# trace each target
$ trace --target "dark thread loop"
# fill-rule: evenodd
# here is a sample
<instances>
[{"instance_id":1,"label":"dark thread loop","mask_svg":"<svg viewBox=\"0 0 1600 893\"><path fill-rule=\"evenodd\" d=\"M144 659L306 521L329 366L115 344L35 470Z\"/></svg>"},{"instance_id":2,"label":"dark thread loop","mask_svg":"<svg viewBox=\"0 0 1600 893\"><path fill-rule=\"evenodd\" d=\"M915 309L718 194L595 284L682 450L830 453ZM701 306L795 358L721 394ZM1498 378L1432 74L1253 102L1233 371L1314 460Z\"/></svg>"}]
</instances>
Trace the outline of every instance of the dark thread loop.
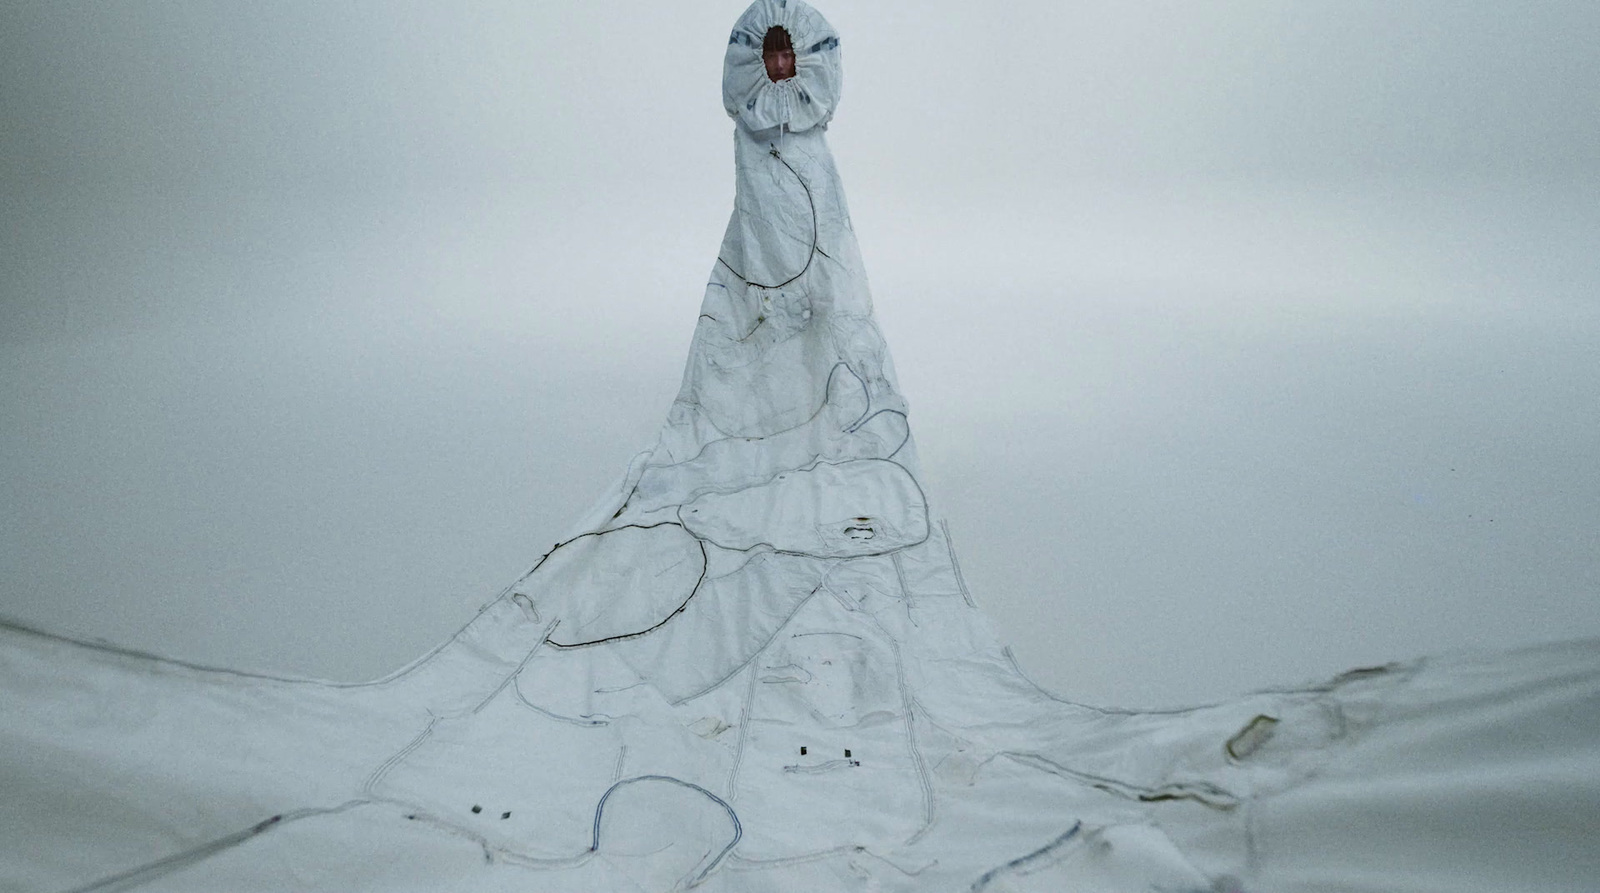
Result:
<instances>
[{"instance_id":1,"label":"dark thread loop","mask_svg":"<svg viewBox=\"0 0 1600 893\"><path fill-rule=\"evenodd\" d=\"M808 252L806 263L798 273L780 283L768 285L751 281L719 255L718 261L746 285L764 289L775 289L784 287L798 280L808 271L817 252L819 235L817 215L814 198L809 187L801 176L783 157L775 147L768 152L787 168L800 184L806 195L810 209L812 228L811 246Z\"/></svg>"}]
</instances>

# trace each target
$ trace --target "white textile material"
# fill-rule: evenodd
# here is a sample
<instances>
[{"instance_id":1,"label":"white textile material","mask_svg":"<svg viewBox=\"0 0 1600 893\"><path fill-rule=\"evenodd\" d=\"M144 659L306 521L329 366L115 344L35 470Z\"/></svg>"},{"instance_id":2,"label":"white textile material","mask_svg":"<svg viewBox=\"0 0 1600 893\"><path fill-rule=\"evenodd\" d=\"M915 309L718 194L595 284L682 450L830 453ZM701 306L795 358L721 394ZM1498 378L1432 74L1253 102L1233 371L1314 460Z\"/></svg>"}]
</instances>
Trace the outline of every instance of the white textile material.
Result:
<instances>
[{"instance_id":1,"label":"white textile material","mask_svg":"<svg viewBox=\"0 0 1600 893\"><path fill-rule=\"evenodd\" d=\"M723 95L735 120L737 203L709 282L681 388L659 437L567 540L439 649L390 679L349 687L196 667L10 627L0 628L0 891L674 891L1215 891L1593 891L1600 858L1600 646L1590 643L1398 664L1192 710L1142 714L1069 704L1029 683L991 633L962 579L946 527L932 515L825 133L840 93L839 39L823 18L799 0L759 0L740 18L729 43ZM798 77L773 85L761 65L761 38L773 24L791 30Z\"/></svg>"}]
</instances>

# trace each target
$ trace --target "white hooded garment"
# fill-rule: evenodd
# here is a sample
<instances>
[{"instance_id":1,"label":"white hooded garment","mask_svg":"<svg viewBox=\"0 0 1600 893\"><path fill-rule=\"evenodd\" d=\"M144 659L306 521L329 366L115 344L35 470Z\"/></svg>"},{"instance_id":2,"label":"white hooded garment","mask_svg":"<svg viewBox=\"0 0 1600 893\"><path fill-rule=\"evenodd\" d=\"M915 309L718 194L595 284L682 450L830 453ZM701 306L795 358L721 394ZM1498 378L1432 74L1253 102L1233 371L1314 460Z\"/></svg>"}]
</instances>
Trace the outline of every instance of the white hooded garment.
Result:
<instances>
[{"instance_id":1,"label":"white hooded garment","mask_svg":"<svg viewBox=\"0 0 1600 893\"><path fill-rule=\"evenodd\" d=\"M737 22L727 47L723 100L734 121L737 203L710 279L681 389L657 440L564 542L439 649L387 680L350 687L206 669L11 627L0 632L0 891L726 891L1343 891L1594 890L1600 861L1600 648L1591 643L1397 664L1191 710L1144 714L1071 705L1029 683L993 636L962 580L946 528L931 514L885 344L876 326L843 192L824 134L841 95L840 40L821 15L797 0L758 0ZM761 63L762 39L771 26L787 28L797 55L795 78L773 84Z\"/></svg>"}]
</instances>

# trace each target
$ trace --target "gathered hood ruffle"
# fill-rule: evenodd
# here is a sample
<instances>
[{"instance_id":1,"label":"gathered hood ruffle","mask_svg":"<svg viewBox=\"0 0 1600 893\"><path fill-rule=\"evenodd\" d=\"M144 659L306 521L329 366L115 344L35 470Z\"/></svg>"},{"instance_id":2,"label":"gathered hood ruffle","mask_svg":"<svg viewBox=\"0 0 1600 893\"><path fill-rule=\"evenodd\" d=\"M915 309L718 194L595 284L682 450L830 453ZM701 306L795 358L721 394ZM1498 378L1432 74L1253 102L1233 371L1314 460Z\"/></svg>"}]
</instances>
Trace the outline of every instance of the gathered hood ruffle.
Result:
<instances>
[{"instance_id":1,"label":"gathered hood ruffle","mask_svg":"<svg viewBox=\"0 0 1600 893\"><path fill-rule=\"evenodd\" d=\"M723 82L724 105L729 114L752 131L763 131L785 125L790 132L798 132L828 124L839 101L842 84L842 69L838 34L822 15L802 0L756 0L738 19L730 37L725 58ZM763 40L769 28L782 26L790 35L796 58L796 76L776 83L769 79L763 59Z\"/></svg>"}]
</instances>

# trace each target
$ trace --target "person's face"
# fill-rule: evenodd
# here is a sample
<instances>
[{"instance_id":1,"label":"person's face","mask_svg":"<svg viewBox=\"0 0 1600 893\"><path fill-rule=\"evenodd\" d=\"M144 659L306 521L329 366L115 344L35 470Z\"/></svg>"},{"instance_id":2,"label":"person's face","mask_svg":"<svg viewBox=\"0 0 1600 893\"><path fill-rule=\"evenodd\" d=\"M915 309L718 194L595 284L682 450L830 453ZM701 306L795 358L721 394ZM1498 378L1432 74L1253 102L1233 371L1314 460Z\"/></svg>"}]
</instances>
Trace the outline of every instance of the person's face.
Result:
<instances>
[{"instance_id":1,"label":"person's face","mask_svg":"<svg viewBox=\"0 0 1600 893\"><path fill-rule=\"evenodd\" d=\"M795 54L791 46L786 45L779 48L764 48L763 56L768 77L771 81L776 82L790 78L795 77Z\"/></svg>"}]
</instances>

